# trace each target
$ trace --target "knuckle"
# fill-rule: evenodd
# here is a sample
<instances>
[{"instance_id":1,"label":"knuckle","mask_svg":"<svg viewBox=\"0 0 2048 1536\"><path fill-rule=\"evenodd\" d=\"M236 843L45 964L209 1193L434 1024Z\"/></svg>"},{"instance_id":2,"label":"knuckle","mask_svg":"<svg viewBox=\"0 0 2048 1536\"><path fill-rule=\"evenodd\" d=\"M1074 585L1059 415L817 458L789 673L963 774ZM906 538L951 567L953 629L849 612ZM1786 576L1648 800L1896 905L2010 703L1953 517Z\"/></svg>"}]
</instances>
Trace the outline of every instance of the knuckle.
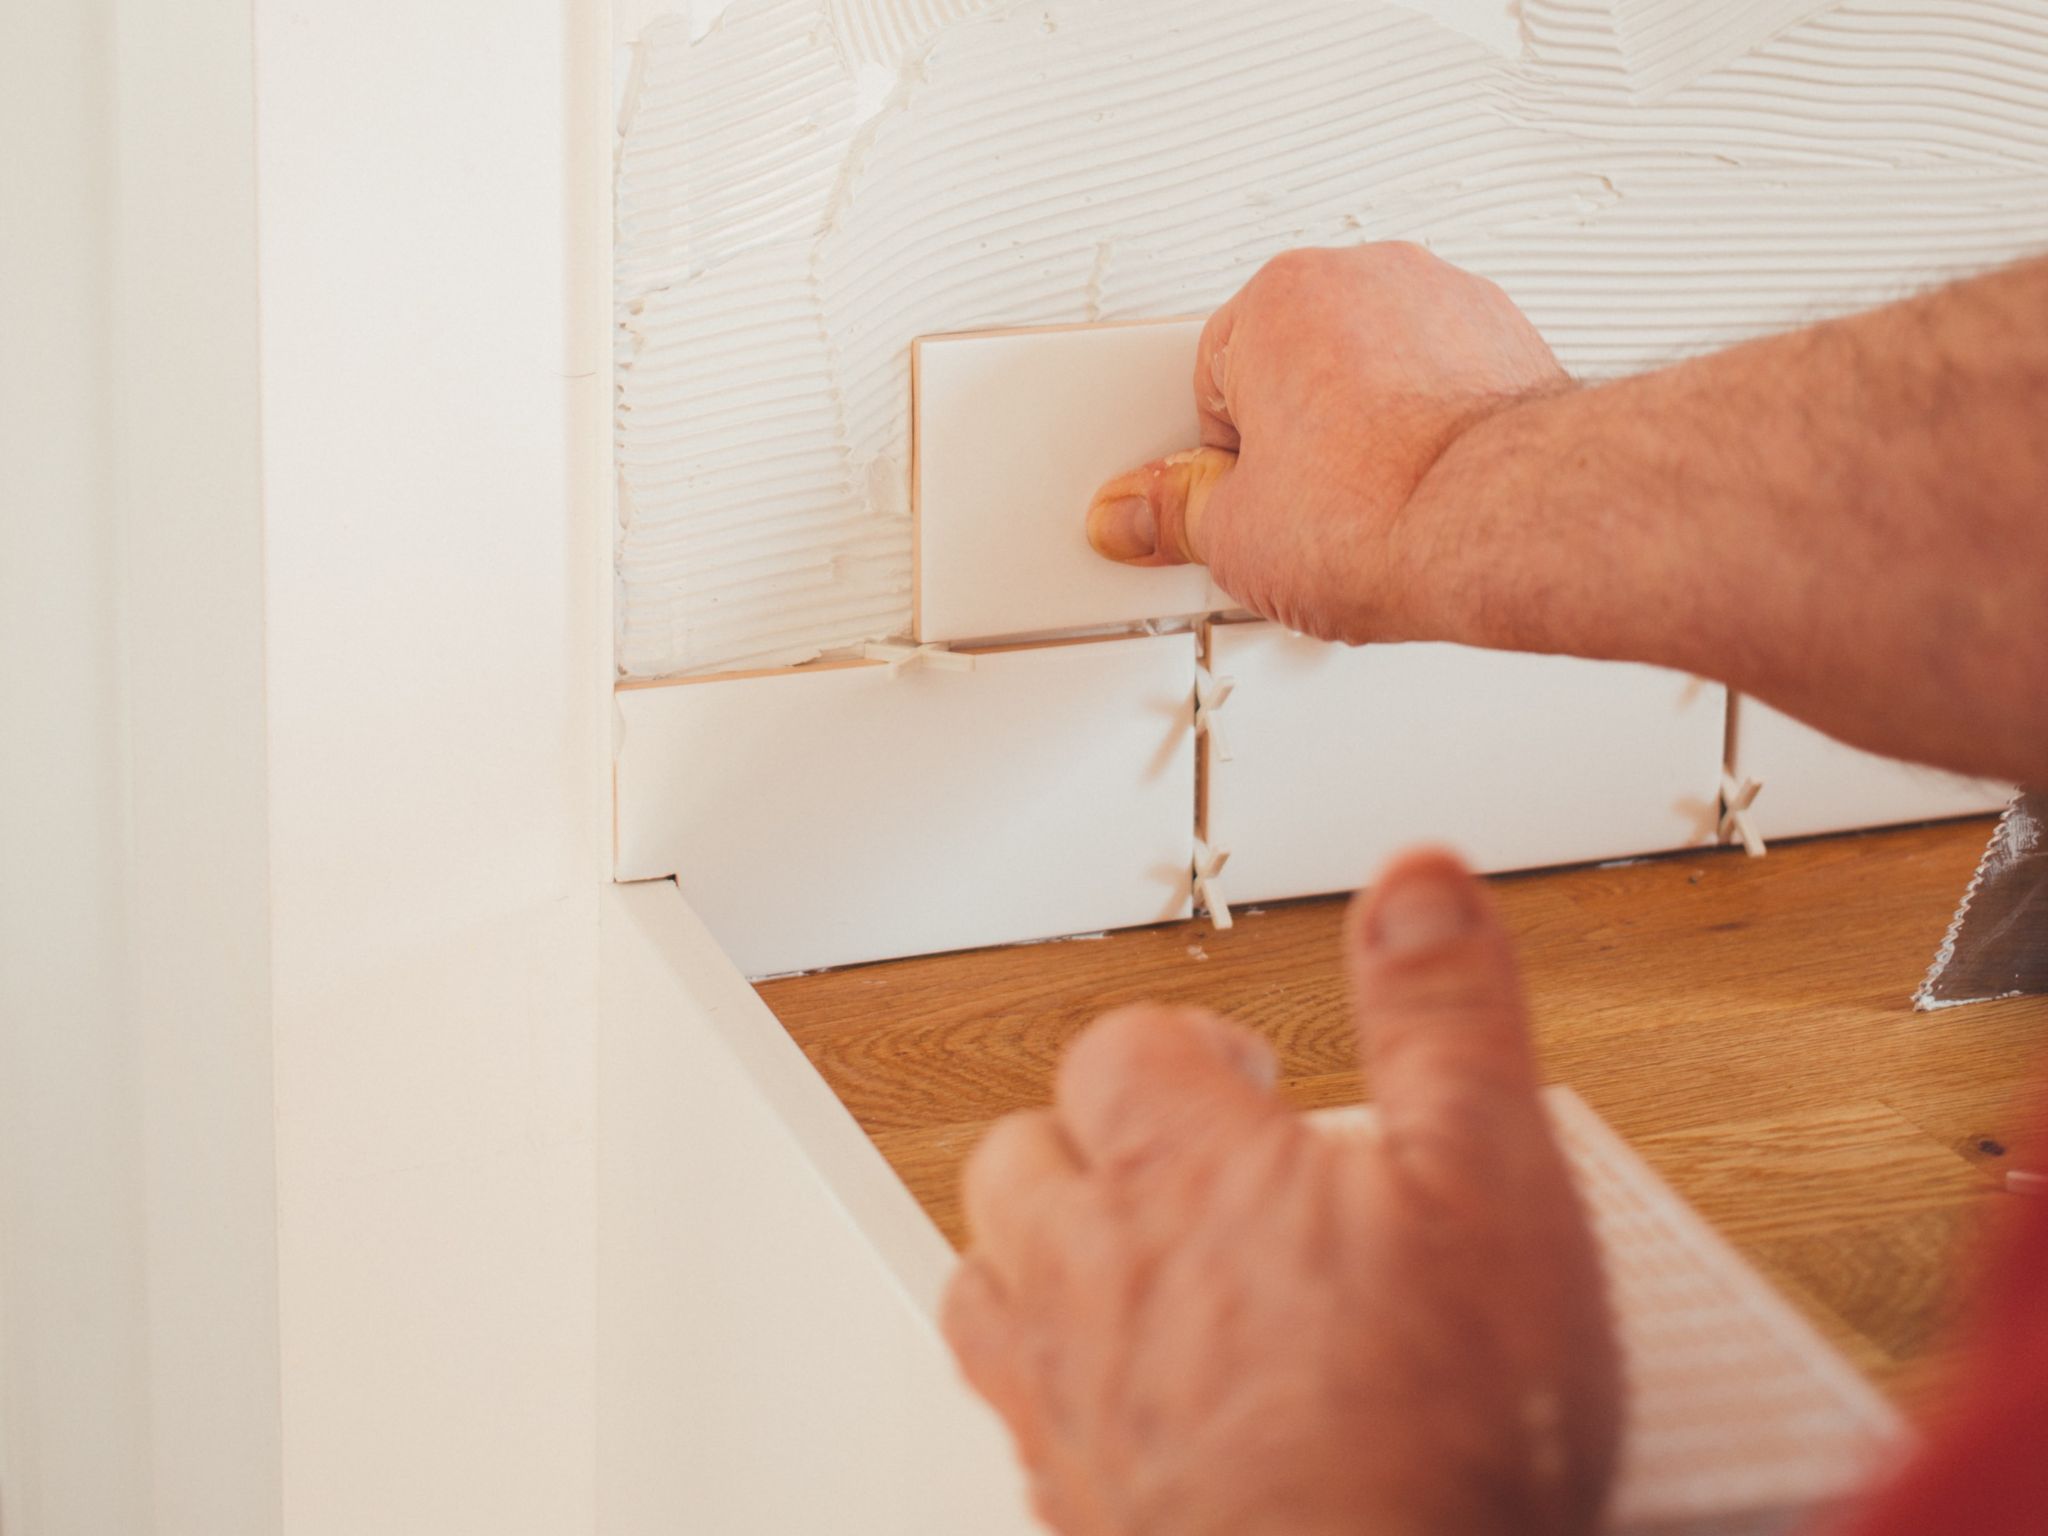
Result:
<instances>
[{"instance_id":1,"label":"knuckle","mask_svg":"<svg viewBox=\"0 0 2048 1536\"><path fill-rule=\"evenodd\" d=\"M1026 1130L1022 1115L1012 1114L999 1120L985 1132L969 1157L963 1176L968 1189L979 1191L999 1181L1005 1169L1017 1159Z\"/></svg>"},{"instance_id":2,"label":"knuckle","mask_svg":"<svg viewBox=\"0 0 2048 1536\"><path fill-rule=\"evenodd\" d=\"M1389 240L1361 248L1365 258L1373 264L1388 269L1407 272L1414 272L1432 268L1440 264L1440 259L1424 245L1410 240Z\"/></svg>"},{"instance_id":3,"label":"knuckle","mask_svg":"<svg viewBox=\"0 0 2048 1536\"><path fill-rule=\"evenodd\" d=\"M1319 283L1330 274L1337 252L1317 247L1297 247L1282 251L1269 258L1261 267L1253 280L1254 285L1269 290L1290 290Z\"/></svg>"},{"instance_id":4,"label":"knuckle","mask_svg":"<svg viewBox=\"0 0 2048 1536\"><path fill-rule=\"evenodd\" d=\"M1246 1096L1271 1084L1275 1072L1261 1040L1203 1008L1144 1005L1107 1014L1070 1051L1060 1067L1056 1093L1061 1109L1079 1127L1091 1167L1125 1173L1188 1145L1188 1133L1197 1125L1213 1129L1220 1117L1248 1118L1267 1109L1263 1092L1256 1102Z\"/></svg>"},{"instance_id":5,"label":"knuckle","mask_svg":"<svg viewBox=\"0 0 2048 1536\"><path fill-rule=\"evenodd\" d=\"M1177 1047L1192 1033L1219 1021L1215 1015L1199 1008L1149 1003L1127 1005L1100 1016L1070 1051L1070 1058L1080 1056L1088 1065L1097 1067L1138 1061Z\"/></svg>"},{"instance_id":6,"label":"knuckle","mask_svg":"<svg viewBox=\"0 0 2048 1536\"><path fill-rule=\"evenodd\" d=\"M1300 271L1308 256L1308 248L1297 247L1280 251L1266 259L1259 270L1258 276L1284 277Z\"/></svg>"},{"instance_id":7,"label":"knuckle","mask_svg":"<svg viewBox=\"0 0 2048 1536\"><path fill-rule=\"evenodd\" d=\"M986 1242L1000 1236L1012 1247L1037 1242L1048 1216L1060 1203L1063 1165L1050 1112L1039 1110L1008 1115L994 1124L983 1136L966 1163L962 1176L962 1197L975 1241ZM988 1229L992 1212L1003 1211L1000 1234Z\"/></svg>"}]
</instances>

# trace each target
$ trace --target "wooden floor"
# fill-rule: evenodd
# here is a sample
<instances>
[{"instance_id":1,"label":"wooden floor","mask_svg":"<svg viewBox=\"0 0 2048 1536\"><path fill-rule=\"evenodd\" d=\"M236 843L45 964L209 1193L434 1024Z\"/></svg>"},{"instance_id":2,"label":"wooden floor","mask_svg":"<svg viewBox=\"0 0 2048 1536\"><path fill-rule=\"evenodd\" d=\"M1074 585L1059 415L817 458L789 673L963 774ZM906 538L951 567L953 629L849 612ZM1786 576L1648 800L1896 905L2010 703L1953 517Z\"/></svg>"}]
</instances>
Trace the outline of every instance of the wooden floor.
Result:
<instances>
[{"instance_id":1,"label":"wooden floor","mask_svg":"<svg viewBox=\"0 0 2048 1536\"><path fill-rule=\"evenodd\" d=\"M2048 998L1915 1015L1908 1003L1989 833L1984 820L1778 846L1762 861L1720 850L1626 865L1500 878L1493 883L1521 946L1547 1078L1571 1084L1873 1376L1899 1395L1916 1397L1966 1264L1969 1241L2017 1197L2002 1194L2003 1171L2019 1157L2044 1165L2022 1134L2048 1083ZM1225 934L1195 922L1081 940L902 961L764 983L760 992L950 1239L963 1240L956 1182L963 1158L993 1117L1045 1102L1057 1052L1098 1011L1139 998L1197 1001L1233 1014L1275 1041L1286 1095L1305 1107L1357 1101L1361 1094L1335 945L1341 902L1316 900L1247 913Z\"/></svg>"}]
</instances>

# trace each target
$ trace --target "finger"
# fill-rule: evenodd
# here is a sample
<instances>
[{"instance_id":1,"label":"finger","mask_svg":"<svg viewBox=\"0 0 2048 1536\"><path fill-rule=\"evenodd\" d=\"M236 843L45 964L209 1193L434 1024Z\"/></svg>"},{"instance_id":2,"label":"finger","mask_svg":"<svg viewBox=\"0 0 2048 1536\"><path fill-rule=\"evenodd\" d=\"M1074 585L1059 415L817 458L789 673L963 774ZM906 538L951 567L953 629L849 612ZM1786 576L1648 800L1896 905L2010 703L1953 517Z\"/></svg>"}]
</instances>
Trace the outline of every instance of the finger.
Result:
<instances>
[{"instance_id":1,"label":"finger","mask_svg":"<svg viewBox=\"0 0 2048 1536\"><path fill-rule=\"evenodd\" d=\"M1004 1418L1016 1440L1020 1459L1030 1464L1039 1449L1038 1421L1027 1382L1026 1363L1019 1326L999 1281L983 1264L971 1257L960 1263L947 1287L941 1306L940 1327L969 1385Z\"/></svg>"},{"instance_id":2,"label":"finger","mask_svg":"<svg viewBox=\"0 0 2048 1536\"><path fill-rule=\"evenodd\" d=\"M1201 425L1202 445L1236 451L1240 444L1239 430L1231 410L1230 346L1239 307L1239 295L1235 295L1210 315L1199 338L1193 377L1194 394Z\"/></svg>"},{"instance_id":3,"label":"finger","mask_svg":"<svg viewBox=\"0 0 2048 1536\"><path fill-rule=\"evenodd\" d=\"M1540 1099L1523 995L1508 936L1488 895L1455 857L1439 849L1398 856L1348 914L1346 941L1362 1043L1373 1081L1388 1166L1415 1196L1444 1252L1457 1252L1476 1272L1511 1277L1522 1326L1508 1322L1501 1346L1522 1356L1525 1378L1554 1383L1542 1420L1530 1419L1532 1443L1553 1467L1549 1525L1583 1525L1606 1487L1617 1430L1618 1377L1596 1248Z\"/></svg>"},{"instance_id":4,"label":"finger","mask_svg":"<svg viewBox=\"0 0 2048 1536\"><path fill-rule=\"evenodd\" d=\"M1199 421L1202 448L1158 460L1109 481L1095 495L1088 518L1089 540L1098 553L1119 562L1149 566L1207 562L1207 512L1235 460L1212 456L1236 454L1240 435L1230 413L1229 350L1239 302L1235 296L1209 316L1199 339L1191 383Z\"/></svg>"},{"instance_id":5,"label":"finger","mask_svg":"<svg viewBox=\"0 0 2048 1536\"><path fill-rule=\"evenodd\" d=\"M992 1126L972 1155L963 1174L963 1201L970 1235L977 1253L1013 1291L1025 1283L1034 1246L1058 1238L1058 1211L1071 1205L1081 1182L1081 1167L1052 1113L1042 1110L1009 1115Z\"/></svg>"},{"instance_id":6,"label":"finger","mask_svg":"<svg viewBox=\"0 0 2048 1536\"><path fill-rule=\"evenodd\" d=\"M1489 1180L1505 1195L1529 1178L1547 1182L1560 1168L1541 1105L1521 986L1509 939L1487 894L1454 856L1438 849L1398 856L1347 914L1347 955L1361 1040L1387 1142L1404 1160L1440 1179Z\"/></svg>"},{"instance_id":7,"label":"finger","mask_svg":"<svg viewBox=\"0 0 2048 1536\"><path fill-rule=\"evenodd\" d=\"M1125 1166L1171 1156L1205 1159L1241 1145L1243 1136L1287 1113L1271 1091L1276 1069L1271 1051L1256 1035L1203 1010L1142 1005L1121 1009L1098 1020L1064 1055L1056 1077L1055 1114L1086 1168Z\"/></svg>"},{"instance_id":8,"label":"finger","mask_svg":"<svg viewBox=\"0 0 2048 1536\"><path fill-rule=\"evenodd\" d=\"M1146 567L1205 563L1213 536L1213 517L1236 463L1236 454L1216 447L1202 447L1155 460L1108 481L1096 491L1087 515L1087 538L1098 554L1121 563Z\"/></svg>"}]
</instances>

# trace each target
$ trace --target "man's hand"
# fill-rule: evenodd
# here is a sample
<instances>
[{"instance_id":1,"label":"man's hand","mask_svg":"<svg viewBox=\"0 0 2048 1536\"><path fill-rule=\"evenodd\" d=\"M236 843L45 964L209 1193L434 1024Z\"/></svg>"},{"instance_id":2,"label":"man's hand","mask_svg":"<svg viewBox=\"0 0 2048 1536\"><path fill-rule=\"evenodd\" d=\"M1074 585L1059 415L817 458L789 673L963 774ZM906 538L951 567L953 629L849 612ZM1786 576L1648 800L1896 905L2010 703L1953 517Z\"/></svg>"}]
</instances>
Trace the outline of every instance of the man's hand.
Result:
<instances>
[{"instance_id":1,"label":"man's hand","mask_svg":"<svg viewBox=\"0 0 2048 1536\"><path fill-rule=\"evenodd\" d=\"M1569 381L1534 328L1499 288L1410 244L1387 243L1342 250L1300 249L1275 258L1209 320L1200 341L1194 382L1204 449L1155 462L1109 482L1098 491L1087 520L1091 543L1106 557L1140 565L1204 562L1236 601L1299 632L1327 639L1399 638L1402 579L1438 530L1413 526L1403 513L1422 479L1461 432L1509 403L1569 388Z\"/></svg>"},{"instance_id":2,"label":"man's hand","mask_svg":"<svg viewBox=\"0 0 2048 1536\"><path fill-rule=\"evenodd\" d=\"M1512 956L1485 892L1447 854L1399 859L1349 914L1347 945L1359 1027L1380 1110L1375 1137L1318 1131L1274 1098L1271 1053L1251 1034L1202 1011L1137 1006L1099 1020L1062 1061L1052 1110L1008 1117L989 1134L965 1174L974 1243L948 1295L944 1326L970 1381L1010 1423L1043 1517L1067 1536L1554 1533L1592 1530L1613 1463L1620 1399L1597 1257L1540 1104Z\"/></svg>"},{"instance_id":3,"label":"man's hand","mask_svg":"<svg viewBox=\"0 0 2048 1536\"><path fill-rule=\"evenodd\" d=\"M1105 557L1146 566L1203 560L1237 602L1300 633L1341 641L1425 640L1657 664L1723 680L1861 748L2024 783L2048 778L2048 432L2048 258L2020 264L1883 307L1594 386L1574 389L1535 330L1497 286L1404 244L1277 256L1208 321L1193 378L1203 445L1110 480L1088 509L1088 538Z\"/></svg>"}]
</instances>

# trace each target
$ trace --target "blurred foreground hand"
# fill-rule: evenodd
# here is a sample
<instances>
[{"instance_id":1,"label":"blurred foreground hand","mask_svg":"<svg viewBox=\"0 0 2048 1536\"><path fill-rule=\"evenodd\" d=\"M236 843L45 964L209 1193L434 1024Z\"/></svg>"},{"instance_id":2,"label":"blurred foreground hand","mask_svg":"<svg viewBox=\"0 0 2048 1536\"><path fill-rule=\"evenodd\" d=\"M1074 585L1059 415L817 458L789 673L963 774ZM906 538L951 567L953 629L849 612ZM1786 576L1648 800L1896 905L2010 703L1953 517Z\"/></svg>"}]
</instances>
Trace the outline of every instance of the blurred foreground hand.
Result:
<instances>
[{"instance_id":1,"label":"blurred foreground hand","mask_svg":"<svg viewBox=\"0 0 2048 1536\"><path fill-rule=\"evenodd\" d=\"M1053 1109L1010 1116L990 1131L964 1175L973 1243L947 1298L944 1327L969 1379L1010 1424L1042 1517L1067 1536L1299 1536L1586 1532L1594 1528L1613 1462L1619 1410L1615 1360L1595 1251L1540 1104L1513 956L1487 894L1452 857L1428 851L1399 858L1349 912L1346 939L1358 1030L1381 1115L1377 1138L1327 1135L1273 1096L1273 1056L1253 1034L1202 1011L1138 1005L1100 1019L1062 1060Z\"/></svg>"}]
</instances>

